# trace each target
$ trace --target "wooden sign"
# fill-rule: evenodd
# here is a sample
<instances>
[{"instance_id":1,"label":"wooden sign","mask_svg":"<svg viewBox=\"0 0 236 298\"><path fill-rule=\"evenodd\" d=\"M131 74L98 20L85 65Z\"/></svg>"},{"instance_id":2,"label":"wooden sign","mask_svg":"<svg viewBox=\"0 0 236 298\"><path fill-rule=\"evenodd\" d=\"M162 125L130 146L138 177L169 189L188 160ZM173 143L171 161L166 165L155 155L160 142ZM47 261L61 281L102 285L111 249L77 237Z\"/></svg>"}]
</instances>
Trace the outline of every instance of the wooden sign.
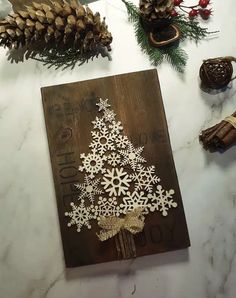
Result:
<instances>
[{"instance_id":1,"label":"wooden sign","mask_svg":"<svg viewBox=\"0 0 236 298\"><path fill-rule=\"evenodd\" d=\"M124 133L135 146L144 146L143 154L150 165L155 165L164 189L175 189L175 197L178 207L170 210L168 216L164 217L161 213L155 212L148 214L145 220L145 227L142 233L137 234L134 238L137 256L141 256L180 249L187 248L190 244L183 206L173 159L160 89L158 78L156 70L149 70L74 83L42 88L43 103L52 167L56 192L59 218L66 266L72 267L117 260L119 257L115 248L114 238L103 242L98 241L96 233L99 229L93 226L91 230L83 229L79 234L74 227L67 228L68 219L64 213L69 210L71 202L78 203L78 191L73 184L83 181L84 174L78 171L79 164L81 166L80 153L88 152L91 139L92 122L98 114L98 109L96 105L98 98L108 98L111 105L124 129Z\"/></svg>"}]
</instances>

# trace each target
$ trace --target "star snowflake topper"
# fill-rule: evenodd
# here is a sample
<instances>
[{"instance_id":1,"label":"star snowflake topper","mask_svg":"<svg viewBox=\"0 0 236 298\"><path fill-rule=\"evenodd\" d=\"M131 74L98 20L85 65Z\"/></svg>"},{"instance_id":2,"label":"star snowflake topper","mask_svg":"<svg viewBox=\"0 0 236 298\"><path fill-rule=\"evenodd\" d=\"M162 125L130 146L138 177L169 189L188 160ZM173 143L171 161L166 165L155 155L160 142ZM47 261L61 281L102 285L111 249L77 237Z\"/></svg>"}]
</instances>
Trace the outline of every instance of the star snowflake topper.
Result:
<instances>
[{"instance_id":1,"label":"star snowflake topper","mask_svg":"<svg viewBox=\"0 0 236 298\"><path fill-rule=\"evenodd\" d=\"M174 200L174 189L165 190L160 183L161 179L157 176L155 166L148 164L148 158L143 156L145 149L144 147L135 147L126 135L123 134L123 127L121 122L116 120L116 115L112 109L107 99L100 98L97 104L98 108L98 112L102 112L102 115L98 115L92 123L91 139L88 145L88 152L80 154L80 160L79 171L84 175L83 180L78 182L75 186L78 192L78 203L71 203L71 210L66 212L65 216L70 217L69 227L76 225L78 233L84 228L92 229L92 221L99 221L101 217L111 217L109 216L121 217L141 207L143 216L147 216L151 212L157 212L166 217L171 209L177 207L177 203Z\"/></svg>"}]
</instances>

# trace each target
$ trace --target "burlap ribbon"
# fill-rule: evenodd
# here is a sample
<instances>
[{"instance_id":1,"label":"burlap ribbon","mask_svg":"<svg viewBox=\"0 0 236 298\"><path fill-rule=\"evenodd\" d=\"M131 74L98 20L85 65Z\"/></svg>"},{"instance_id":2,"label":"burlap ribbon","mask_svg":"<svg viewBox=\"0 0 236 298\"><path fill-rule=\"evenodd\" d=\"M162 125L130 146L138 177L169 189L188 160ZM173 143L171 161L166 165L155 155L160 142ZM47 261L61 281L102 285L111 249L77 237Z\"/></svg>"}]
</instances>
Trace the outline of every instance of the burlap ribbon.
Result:
<instances>
[{"instance_id":1,"label":"burlap ribbon","mask_svg":"<svg viewBox=\"0 0 236 298\"><path fill-rule=\"evenodd\" d=\"M142 208L136 208L136 209L129 213L123 218L113 217L115 216L101 218L98 224L102 229L97 235L100 241L104 241L115 236L117 234L123 229L128 231L132 234L134 234L138 233L142 231L144 227L144 217L141 217L142 213Z\"/></svg>"},{"instance_id":2,"label":"burlap ribbon","mask_svg":"<svg viewBox=\"0 0 236 298\"><path fill-rule=\"evenodd\" d=\"M236 117L233 116L229 116L225 118L224 121L228 122L229 123L236 129Z\"/></svg>"}]
</instances>

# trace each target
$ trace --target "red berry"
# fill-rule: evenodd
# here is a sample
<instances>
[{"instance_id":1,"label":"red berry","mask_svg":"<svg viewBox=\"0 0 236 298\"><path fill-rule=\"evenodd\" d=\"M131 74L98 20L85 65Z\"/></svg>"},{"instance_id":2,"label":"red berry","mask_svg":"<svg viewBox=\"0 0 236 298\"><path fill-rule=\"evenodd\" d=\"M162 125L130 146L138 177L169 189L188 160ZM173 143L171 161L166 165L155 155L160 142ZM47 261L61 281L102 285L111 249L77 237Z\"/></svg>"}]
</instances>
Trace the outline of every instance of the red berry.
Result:
<instances>
[{"instance_id":1,"label":"red berry","mask_svg":"<svg viewBox=\"0 0 236 298\"><path fill-rule=\"evenodd\" d=\"M178 15L177 11L173 8L170 13L171 18L172 17L174 17L178 16Z\"/></svg>"},{"instance_id":2,"label":"red berry","mask_svg":"<svg viewBox=\"0 0 236 298\"><path fill-rule=\"evenodd\" d=\"M189 13L189 17L192 18L198 16L199 11L195 9L192 9Z\"/></svg>"},{"instance_id":3,"label":"red berry","mask_svg":"<svg viewBox=\"0 0 236 298\"><path fill-rule=\"evenodd\" d=\"M184 0L174 0L174 4L175 6L179 6L183 1Z\"/></svg>"},{"instance_id":4,"label":"red berry","mask_svg":"<svg viewBox=\"0 0 236 298\"><path fill-rule=\"evenodd\" d=\"M212 13L212 10L206 9L202 9L200 10L199 11L199 12L202 18L204 19L208 19Z\"/></svg>"},{"instance_id":5,"label":"red berry","mask_svg":"<svg viewBox=\"0 0 236 298\"><path fill-rule=\"evenodd\" d=\"M199 6L203 7L201 8L206 8L208 5L210 1L211 0L199 0Z\"/></svg>"}]
</instances>

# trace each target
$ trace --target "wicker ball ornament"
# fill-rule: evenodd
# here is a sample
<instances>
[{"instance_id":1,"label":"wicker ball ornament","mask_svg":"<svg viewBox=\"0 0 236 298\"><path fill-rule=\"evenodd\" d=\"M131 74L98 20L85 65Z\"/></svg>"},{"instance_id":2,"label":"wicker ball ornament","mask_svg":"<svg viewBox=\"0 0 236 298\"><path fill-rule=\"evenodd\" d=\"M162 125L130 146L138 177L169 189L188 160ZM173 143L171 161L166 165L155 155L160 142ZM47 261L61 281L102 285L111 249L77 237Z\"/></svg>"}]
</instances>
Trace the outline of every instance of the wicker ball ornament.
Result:
<instances>
[{"instance_id":1,"label":"wicker ball ornament","mask_svg":"<svg viewBox=\"0 0 236 298\"><path fill-rule=\"evenodd\" d=\"M225 87L229 84L232 79L233 71L232 61L236 61L235 57L218 57L220 58L216 58L205 60L203 63L200 68L199 74L202 82L203 87L213 89L221 89Z\"/></svg>"}]
</instances>

